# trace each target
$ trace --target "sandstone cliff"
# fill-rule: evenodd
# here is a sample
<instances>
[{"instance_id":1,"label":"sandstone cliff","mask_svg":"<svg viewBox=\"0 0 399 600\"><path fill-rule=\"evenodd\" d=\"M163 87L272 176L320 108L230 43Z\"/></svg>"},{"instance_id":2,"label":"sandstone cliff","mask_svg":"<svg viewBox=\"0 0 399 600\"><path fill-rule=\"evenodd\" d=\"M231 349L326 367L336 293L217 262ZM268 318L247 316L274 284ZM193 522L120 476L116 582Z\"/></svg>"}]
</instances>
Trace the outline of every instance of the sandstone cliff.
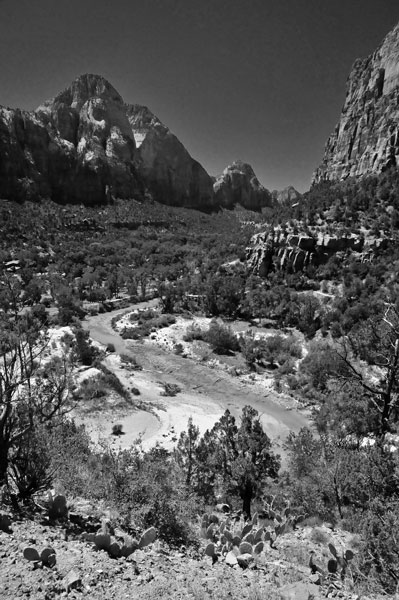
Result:
<instances>
[{"instance_id":1,"label":"sandstone cliff","mask_svg":"<svg viewBox=\"0 0 399 600\"><path fill-rule=\"evenodd\" d=\"M274 189L271 193L271 196L274 201L280 204L285 203L289 203L293 204L294 203L299 202L302 197L302 194L296 190L293 186L289 186L279 191Z\"/></svg>"},{"instance_id":2,"label":"sandstone cliff","mask_svg":"<svg viewBox=\"0 0 399 600\"><path fill-rule=\"evenodd\" d=\"M214 184L214 190L216 203L221 206L229 208L238 204L250 210L259 210L266 206L271 206L272 201L270 192L259 182L252 168L249 164L240 161L236 161L226 168L221 176L217 178Z\"/></svg>"},{"instance_id":3,"label":"sandstone cliff","mask_svg":"<svg viewBox=\"0 0 399 600\"><path fill-rule=\"evenodd\" d=\"M250 270L261 277L267 277L270 272L277 269L288 270L295 272L301 271L309 265L318 265L326 263L331 256L335 254L351 252L357 253L358 258L363 261L371 260L373 256L386 248L391 241L387 238L366 237L354 234L339 236L326 234L319 232L310 234L289 232L280 228L276 228L256 234L251 241L251 245L247 250L247 263Z\"/></svg>"},{"instance_id":4,"label":"sandstone cliff","mask_svg":"<svg viewBox=\"0 0 399 600\"><path fill-rule=\"evenodd\" d=\"M143 197L148 190L156 200L169 204L206 209L214 208L213 181L199 163L192 158L178 139L145 107L126 105L116 90L102 77L95 75L84 75L79 77L64 91L31 112L0 107L0 197L21 201L48 197L59 202L80 202L88 204L102 202L112 197L123 198Z\"/></svg>"},{"instance_id":5,"label":"sandstone cliff","mask_svg":"<svg viewBox=\"0 0 399 600\"><path fill-rule=\"evenodd\" d=\"M154 199L162 203L207 209L215 208L212 185L212 179L201 165L191 157L181 142L170 131L147 107L139 105L126 105L127 115L137 146L140 162L140 171Z\"/></svg>"},{"instance_id":6,"label":"sandstone cliff","mask_svg":"<svg viewBox=\"0 0 399 600\"><path fill-rule=\"evenodd\" d=\"M325 180L339 180L351 176L360 176L373 173L377 173L390 166L399 166L399 105L398 101L399 83L399 23L386 37L376 51L366 59L356 61L348 78L346 96L339 122L327 142L322 163L315 173L313 179L315 183Z\"/></svg>"},{"instance_id":7,"label":"sandstone cliff","mask_svg":"<svg viewBox=\"0 0 399 600\"><path fill-rule=\"evenodd\" d=\"M20 200L31 198L49 197L60 202L73 202L94 203L104 201L109 194L124 198L143 195L145 185L137 171L138 158L134 140L122 99L113 87L102 77L91 75L84 75L75 80L70 87L32 112L0 109L0 194L6 198Z\"/></svg>"}]
</instances>

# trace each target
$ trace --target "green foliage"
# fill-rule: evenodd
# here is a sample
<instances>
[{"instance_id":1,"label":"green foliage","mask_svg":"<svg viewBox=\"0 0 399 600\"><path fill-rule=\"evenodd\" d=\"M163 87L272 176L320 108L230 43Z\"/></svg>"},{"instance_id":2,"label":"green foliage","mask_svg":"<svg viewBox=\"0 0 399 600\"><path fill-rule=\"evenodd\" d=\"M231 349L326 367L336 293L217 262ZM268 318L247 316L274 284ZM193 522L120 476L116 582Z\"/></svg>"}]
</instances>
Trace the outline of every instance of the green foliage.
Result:
<instances>
[{"instance_id":1,"label":"green foliage","mask_svg":"<svg viewBox=\"0 0 399 600\"><path fill-rule=\"evenodd\" d=\"M277 478L281 457L274 455L271 449L271 441L263 430L257 411L249 406L243 408L240 426L236 425L235 419L227 409L217 423L200 438L197 428L189 420L188 431L181 434L176 453L177 461L186 470L186 482L200 495L207 499L211 499L217 490L241 499L244 513L250 516L251 510L251 503L261 492L263 485L268 478L273 479Z\"/></svg>"},{"instance_id":2,"label":"green foliage","mask_svg":"<svg viewBox=\"0 0 399 600\"><path fill-rule=\"evenodd\" d=\"M393 594L397 589L399 581L399 552L397 540L397 533L399 529L399 501L397 496L388 501L380 499L373 500L369 510L363 517L360 526L360 531L365 541L360 557L362 570L371 581L376 580L381 590Z\"/></svg>"},{"instance_id":3,"label":"green foliage","mask_svg":"<svg viewBox=\"0 0 399 600\"><path fill-rule=\"evenodd\" d=\"M204 333L203 331L198 324L194 323L191 323L187 328L185 333L183 337L183 340L187 342L191 342L195 340L203 340L204 338Z\"/></svg>"},{"instance_id":4,"label":"green foliage","mask_svg":"<svg viewBox=\"0 0 399 600\"><path fill-rule=\"evenodd\" d=\"M96 351L90 343L89 338L89 331L84 331L82 327L75 326L74 328L76 359L86 366L91 366L96 356Z\"/></svg>"},{"instance_id":5,"label":"green foliage","mask_svg":"<svg viewBox=\"0 0 399 600\"><path fill-rule=\"evenodd\" d=\"M58 450L52 458L52 466L57 472L57 485L73 494L97 501L102 500L117 511L121 524L127 527L144 529L155 527L159 533L159 537L172 545L194 543L189 522L201 504L192 492L187 491L184 481L184 475L172 456L166 450L156 447L144 454L138 446L122 451L113 450L106 445L99 449L92 448L85 430L71 422L65 424L57 433L51 444Z\"/></svg>"},{"instance_id":6,"label":"green foliage","mask_svg":"<svg viewBox=\"0 0 399 600\"><path fill-rule=\"evenodd\" d=\"M292 336L286 337L279 335L273 335L266 337L256 337L252 331L239 338L241 350L246 361L250 368L254 368L258 365L264 366L267 364L271 367L287 365L292 358L300 358L302 355L302 349Z\"/></svg>"},{"instance_id":7,"label":"green foliage","mask_svg":"<svg viewBox=\"0 0 399 600\"><path fill-rule=\"evenodd\" d=\"M176 322L176 318L172 315L167 314L160 315L155 311L151 309L145 311L141 311L137 313L131 313L130 320L133 323L138 323L133 327L126 328L122 331L121 336L124 339L141 339L148 336L156 330L170 326Z\"/></svg>"},{"instance_id":8,"label":"green foliage","mask_svg":"<svg viewBox=\"0 0 399 600\"><path fill-rule=\"evenodd\" d=\"M205 308L208 313L213 316L224 316L230 318L234 318L239 314L239 310L244 297L245 287L245 279L240 275L229 275L221 273L209 276L205 284L204 295L205 293Z\"/></svg>"},{"instance_id":9,"label":"green foliage","mask_svg":"<svg viewBox=\"0 0 399 600\"><path fill-rule=\"evenodd\" d=\"M170 383L165 382L164 384L163 382L163 390L161 393L162 396L174 397L175 396L179 393L181 392L181 388L176 384Z\"/></svg>"},{"instance_id":10,"label":"green foliage","mask_svg":"<svg viewBox=\"0 0 399 600\"><path fill-rule=\"evenodd\" d=\"M207 331L203 335L203 340L210 344L214 352L218 354L227 354L239 350L239 343L237 337L230 327L215 320L212 320Z\"/></svg>"}]
</instances>

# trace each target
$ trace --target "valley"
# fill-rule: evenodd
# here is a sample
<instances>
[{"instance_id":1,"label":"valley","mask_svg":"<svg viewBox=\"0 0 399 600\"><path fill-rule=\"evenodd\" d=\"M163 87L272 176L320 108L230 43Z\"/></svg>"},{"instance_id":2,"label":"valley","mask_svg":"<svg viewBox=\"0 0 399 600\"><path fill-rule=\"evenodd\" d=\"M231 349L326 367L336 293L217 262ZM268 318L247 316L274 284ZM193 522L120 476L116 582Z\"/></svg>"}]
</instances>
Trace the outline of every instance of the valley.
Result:
<instances>
[{"instance_id":1,"label":"valley","mask_svg":"<svg viewBox=\"0 0 399 600\"><path fill-rule=\"evenodd\" d=\"M181 432L185 430L189 417L193 418L194 424L199 426L201 433L212 426L227 408L237 418L245 405L252 405L260 414L262 426L280 452L282 444L290 431L296 432L309 424L309 419L304 412L298 410L298 403L288 396L274 392L272 387L266 391L254 382L230 374L220 367L211 366L189 358L184 358L145 340L141 342L125 341L112 328L111 321L114 317L126 312L126 308L106 314L87 317L83 323L83 327L90 332L90 338L104 345L113 344L117 353L132 355L138 358L143 370L132 373L132 380L141 391L140 400L148 405L148 410L156 414L156 420L141 411L119 416L116 421L122 424L125 434L119 442L122 447L127 447L142 434L143 448L148 448L157 443L169 449L175 445ZM175 397L164 399L160 397L161 386L159 381L176 384L183 390ZM94 426L110 433L109 415L106 413L94 420ZM149 302L130 307L142 309L155 306L156 302ZM90 416L85 417L86 426L90 429ZM123 373L117 368L117 375L123 380ZM108 355L107 362L108 367L112 358Z\"/></svg>"},{"instance_id":2,"label":"valley","mask_svg":"<svg viewBox=\"0 0 399 600\"><path fill-rule=\"evenodd\" d=\"M79 74L66 88L31 111L0 106L0 587L8 600L25 595L35 600L63 598L170 598L174 600L262 600L306 600L315 599L374 600L399 596L399 24L368 57L353 63L342 112L308 191L300 193L291 185L269 192L248 162L234 159L211 176L162 120L134 97L125 100L105 77L91 73ZM252 124L255 135L264 133L259 117ZM219 140L210 143L209 156L217 155ZM178 102L187 100L188 80Z\"/></svg>"}]
</instances>

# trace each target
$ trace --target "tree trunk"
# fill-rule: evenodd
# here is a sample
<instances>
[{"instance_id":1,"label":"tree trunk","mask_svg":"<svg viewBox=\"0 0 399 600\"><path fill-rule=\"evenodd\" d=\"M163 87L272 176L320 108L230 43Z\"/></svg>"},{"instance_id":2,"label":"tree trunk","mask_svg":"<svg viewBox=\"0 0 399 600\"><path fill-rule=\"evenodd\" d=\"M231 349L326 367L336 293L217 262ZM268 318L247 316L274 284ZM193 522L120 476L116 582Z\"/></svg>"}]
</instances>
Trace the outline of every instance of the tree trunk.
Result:
<instances>
[{"instance_id":1,"label":"tree trunk","mask_svg":"<svg viewBox=\"0 0 399 600\"><path fill-rule=\"evenodd\" d=\"M243 505L243 509L244 517L248 519L251 519L251 503L253 494L252 491L252 487L247 486L242 495Z\"/></svg>"},{"instance_id":2,"label":"tree trunk","mask_svg":"<svg viewBox=\"0 0 399 600\"><path fill-rule=\"evenodd\" d=\"M8 461L8 445L4 440L0 440L0 487L5 484L7 479Z\"/></svg>"}]
</instances>

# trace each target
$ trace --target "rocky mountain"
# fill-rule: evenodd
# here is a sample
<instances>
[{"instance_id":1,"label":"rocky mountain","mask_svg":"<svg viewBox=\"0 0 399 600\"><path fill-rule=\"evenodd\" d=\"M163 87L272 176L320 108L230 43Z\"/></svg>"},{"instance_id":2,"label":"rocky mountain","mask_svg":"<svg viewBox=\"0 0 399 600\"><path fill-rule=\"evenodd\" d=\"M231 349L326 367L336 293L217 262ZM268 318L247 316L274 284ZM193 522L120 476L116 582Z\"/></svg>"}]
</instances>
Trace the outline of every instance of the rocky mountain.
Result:
<instances>
[{"instance_id":1,"label":"rocky mountain","mask_svg":"<svg viewBox=\"0 0 399 600\"><path fill-rule=\"evenodd\" d=\"M191 157L181 142L170 131L147 107L139 105L126 105L126 112L135 140L140 162L140 172L154 199L162 203L197 208L215 208L212 189L213 183L212 179L201 165Z\"/></svg>"},{"instance_id":2,"label":"rocky mountain","mask_svg":"<svg viewBox=\"0 0 399 600\"><path fill-rule=\"evenodd\" d=\"M223 171L223 174L218 177L213 185L216 203L220 206L228 208L238 204L250 210L259 210L263 207L272 205L272 200L270 192L260 183L250 165L241 161L235 161Z\"/></svg>"},{"instance_id":3,"label":"rocky mountain","mask_svg":"<svg viewBox=\"0 0 399 600\"><path fill-rule=\"evenodd\" d=\"M292 203L296 203L302 198L302 194L296 190L293 186L289 186L279 191L274 189L271 193L271 196L274 202L276 202L280 204L288 202Z\"/></svg>"},{"instance_id":4,"label":"rocky mountain","mask_svg":"<svg viewBox=\"0 0 399 600\"><path fill-rule=\"evenodd\" d=\"M351 176L360 176L379 172L392 165L399 166L399 105L398 101L399 81L399 23L386 37L374 53L366 59L360 59L355 62L347 82L346 96L340 119L334 131L327 142L322 163L316 171L313 179L316 183L325 180L339 180Z\"/></svg>"},{"instance_id":5,"label":"rocky mountain","mask_svg":"<svg viewBox=\"0 0 399 600\"><path fill-rule=\"evenodd\" d=\"M90 204L104 201L112 197L122 198L143 197L148 190L155 199L165 203L205 209L214 208L213 181L199 163L193 159L178 139L145 107L125 104L121 96L103 77L89 74L80 76L64 91L31 112L0 107L0 197L19 201L47 197L59 202L79 202Z\"/></svg>"}]
</instances>

